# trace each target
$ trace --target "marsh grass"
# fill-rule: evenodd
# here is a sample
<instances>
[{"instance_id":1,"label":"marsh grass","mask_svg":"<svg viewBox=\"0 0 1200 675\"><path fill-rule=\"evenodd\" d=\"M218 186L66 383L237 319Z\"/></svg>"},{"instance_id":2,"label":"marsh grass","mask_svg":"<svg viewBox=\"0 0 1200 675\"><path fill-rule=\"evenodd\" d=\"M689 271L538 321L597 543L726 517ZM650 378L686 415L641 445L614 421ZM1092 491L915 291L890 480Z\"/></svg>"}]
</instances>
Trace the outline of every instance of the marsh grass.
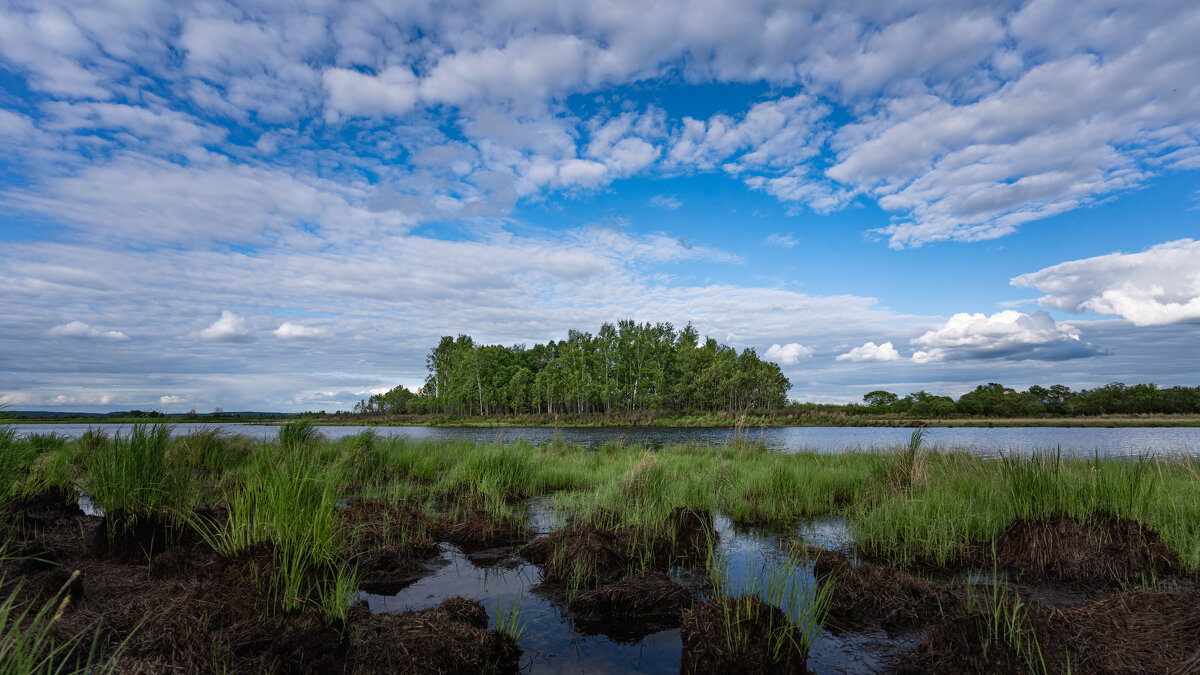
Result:
<instances>
[{"instance_id":1,"label":"marsh grass","mask_svg":"<svg viewBox=\"0 0 1200 675\"><path fill-rule=\"evenodd\" d=\"M498 603L494 609L495 629L510 638L515 642L519 641L527 629L530 619L523 607L523 598L518 598L506 609L502 609Z\"/></svg>"},{"instance_id":2,"label":"marsh grass","mask_svg":"<svg viewBox=\"0 0 1200 675\"><path fill-rule=\"evenodd\" d=\"M1049 674L1048 669L1037 634L1030 616L1030 609L1018 593L1012 590L1000 577L994 569L990 583L984 584L984 592L980 593L977 585L968 585L964 600L964 607L968 613L977 615L978 638L986 659L988 651L998 646L1006 647L1016 654L1031 673Z\"/></svg>"},{"instance_id":3,"label":"marsh grass","mask_svg":"<svg viewBox=\"0 0 1200 675\"><path fill-rule=\"evenodd\" d=\"M755 566L747 563L740 575L731 571L731 560L713 547L710 551L706 565L706 572L716 600L720 602L725 626L724 635L726 651L733 655L745 654L761 627L756 621L755 599L782 611L782 625L768 624L768 643L773 661L778 661L786 654L796 651L806 654L825 620L831 603L835 580L831 578L820 584L812 576L806 563L802 563L790 555ZM769 615L772 623L775 615Z\"/></svg>"},{"instance_id":4,"label":"marsh grass","mask_svg":"<svg viewBox=\"0 0 1200 675\"><path fill-rule=\"evenodd\" d=\"M142 521L157 522L169 512L178 513L191 506L193 487L189 472L177 470L168 462L167 453L170 447L170 432L165 424L137 425L125 436L118 434L109 442L98 444L93 451L82 456L88 489L94 501L103 511L110 536L122 531L129 532Z\"/></svg>"}]
</instances>

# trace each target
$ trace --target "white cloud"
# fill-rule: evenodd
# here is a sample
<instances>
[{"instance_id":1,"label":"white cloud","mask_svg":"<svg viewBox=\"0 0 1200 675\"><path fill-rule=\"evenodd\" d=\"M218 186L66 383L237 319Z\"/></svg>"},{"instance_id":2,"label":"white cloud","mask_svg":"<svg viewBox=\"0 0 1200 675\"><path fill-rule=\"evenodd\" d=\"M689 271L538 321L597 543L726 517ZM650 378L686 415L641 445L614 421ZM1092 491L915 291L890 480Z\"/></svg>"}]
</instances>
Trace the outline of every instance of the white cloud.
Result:
<instances>
[{"instance_id":1,"label":"white cloud","mask_svg":"<svg viewBox=\"0 0 1200 675\"><path fill-rule=\"evenodd\" d=\"M802 359L809 358L813 355L814 351L812 347L802 345L798 343L789 343L785 345L773 344L766 350L765 355L767 359L778 361L781 365L793 365L797 363Z\"/></svg>"},{"instance_id":2,"label":"white cloud","mask_svg":"<svg viewBox=\"0 0 1200 675\"><path fill-rule=\"evenodd\" d=\"M765 243L771 246L775 246L790 249L799 244L799 240L792 233L772 233L765 238Z\"/></svg>"},{"instance_id":3,"label":"white cloud","mask_svg":"<svg viewBox=\"0 0 1200 675\"><path fill-rule=\"evenodd\" d=\"M1138 326L1148 326L1200 320L1200 241L1183 239L1155 245L1142 252L1129 254L1117 253L1066 262L1014 278L1012 284L1021 287L1033 287L1047 294L1038 301L1044 306L1074 312L1090 311L1100 314L1119 316Z\"/></svg>"},{"instance_id":4,"label":"white cloud","mask_svg":"<svg viewBox=\"0 0 1200 675\"><path fill-rule=\"evenodd\" d=\"M122 332L113 330L105 331L93 327L81 321L76 320L68 323L54 326L46 333L53 337L84 338L100 338L112 340L127 340L128 336Z\"/></svg>"},{"instance_id":5,"label":"white cloud","mask_svg":"<svg viewBox=\"0 0 1200 675\"><path fill-rule=\"evenodd\" d=\"M237 342L247 341L252 339L244 318L227 310L223 310L220 318L204 329L200 331L200 337L209 340Z\"/></svg>"},{"instance_id":6,"label":"white cloud","mask_svg":"<svg viewBox=\"0 0 1200 675\"><path fill-rule=\"evenodd\" d=\"M181 403L186 402L187 399L181 397L176 395L164 395L159 397L159 404L170 404Z\"/></svg>"},{"instance_id":7,"label":"white cloud","mask_svg":"<svg viewBox=\"0 0 1200 675\"><path fill-rule=\"evenodd\" d=\"M681 207L684 203L675 195L660 195L653 196L648 203L652 207L663 208L669 210L675 210Z\"/></svg>"},{"instance_id":8,"label":"white cloud","mask_svg":"<svg viewBox=\"0 0 1200 675\"><path fill-rule=\"evenodd\" d=\"M278 337L284 339L311 339L323 337L328 333L324 328L308 326L285 321L272 333Z\"/></svg>"},{"instance_id":9,"label":"white cloud","mask_svg":"<svg viewBox=\"0 0 1200 675\"><path fill-rule=\"evenodd\" d=\"M871 340L862 345L854 348L836 357L836 361L867 362L881 362L894 361L900 359L900 355L894 347L892 342L888 341L878 345Z\"/></svg>"},{"instance_id":10,"label":"white cloud","mask_svg":"<svg viewBox=\"0 0 1200 675\"><path fill-rule=\"evenodd\" d=\"M960 313L954 315L940 328L927 332L911 341L923 348L913 354L912 361L919 364L946 360L989 359L1019 360L1023 359L1060 360L1089 356L1096 353L1095 348L1081 340L1079 331L1069 324L1059 324L1045 311L1037 311L1027 314L1010 309L992 315Z\"/></svg>"},{"instance_id":11,"label":"white cloud","mask_svg":"<svg viewBox=\"0 0 1200 675\"><path fill-rule=\"evenodd\" d=\"M411 70L405 67L391 67L374 76L348 69L332 68L323 73L323 82L328 94L328 107L335 113L341 113L351 116L397 116L409 112L418 100L417 79Z\"/></svg>"}]
</instances>

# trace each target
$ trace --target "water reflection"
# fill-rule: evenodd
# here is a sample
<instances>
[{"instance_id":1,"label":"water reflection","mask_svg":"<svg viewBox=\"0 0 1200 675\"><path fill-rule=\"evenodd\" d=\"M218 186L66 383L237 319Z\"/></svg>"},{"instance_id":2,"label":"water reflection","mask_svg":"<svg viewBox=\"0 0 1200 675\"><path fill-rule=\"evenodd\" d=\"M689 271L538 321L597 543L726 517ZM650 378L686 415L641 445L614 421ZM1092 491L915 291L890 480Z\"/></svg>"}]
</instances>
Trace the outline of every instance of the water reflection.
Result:
<instances>
[{"instance_id":1,"label":"water reflection","mask_svg":"<svg viewBox=\"0 0 1200 675\"><path fill-rule=\"evenodd\" d=\"M1098 452L1101 456L1135 456L1140 454L1200 456L1200 427L1098 428L1037 427L1031 428L929 428L925 443L934 447L962 449L993 458L1002 453L1029 453L1061 447L1064 452L1088 455ZM733 441L732 429L591 428L583 429L320 426L319 431L327 438L338 439L372 429L381 437L465 441L479 443L527 441L539 445L556 441L596 448L615 441L657 447L679 444L719 445ZM780 427L748 430L743 436L762 443L768 448L782 452L809 451L835 453L874 448L895 448L907 443L911 429L878 427ZM66 424L14 424L18 434L55 433L76 437L88 430L88 425ZM225 424L220 426L225 433L266 440L277 437L277 425ZM172 426L172 434L185 434L204 426L181 423ZM128 433L129 425L103 425L109 433Z\"/></svg>"}]
</instances>

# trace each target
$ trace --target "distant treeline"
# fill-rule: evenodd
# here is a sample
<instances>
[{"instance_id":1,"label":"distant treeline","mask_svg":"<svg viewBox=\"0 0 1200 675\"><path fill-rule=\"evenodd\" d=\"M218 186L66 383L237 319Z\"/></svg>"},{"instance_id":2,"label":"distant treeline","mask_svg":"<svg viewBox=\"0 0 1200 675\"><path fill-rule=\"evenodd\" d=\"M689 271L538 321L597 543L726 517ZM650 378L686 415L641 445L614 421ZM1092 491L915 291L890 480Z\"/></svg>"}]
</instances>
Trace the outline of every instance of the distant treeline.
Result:
<instances>
[{"instance_id":1,"label":"distant treeline","mask_svg":"<svg viewBox=\"0 0 1200 675\"><path fill-rule=\"evenodd\" d=\"M635 412L772 410L786 405L790 383L777 364L761 360L752 348L740 352L711 338L703 339L691 324L678 331L669 323L639 323L626 319L613 324L605 323L596 334L571 330L565 340L527 346L480 345L469 336L443 337L427 358L428 377L419 394L400 387L357 403L356 413L490 415L532 413L615 414Z\"/></svg>"},{"instance_id":2,"label":"distant treeline","mask_svg":"<svg viewBox=\"0 0 1200 675\"><path fill-rule=\"evenodd\" d=\"M1084 416L1130 414L1200 414L1200 387L1182 387L1160 388L1153 384L1138 384L1130 386L1117 382L1092 389L1074 391L1062 384L1049 387L1033 386L1022 393L994 382L982 385L956 399L946 396L939 396L920 391L901 397L894 393L882 390L872 391L864 396L864 404L847 406L869 413L899 413L914 417L950 417L954 416L991 417Z\"/></svg>"}]
</instances>

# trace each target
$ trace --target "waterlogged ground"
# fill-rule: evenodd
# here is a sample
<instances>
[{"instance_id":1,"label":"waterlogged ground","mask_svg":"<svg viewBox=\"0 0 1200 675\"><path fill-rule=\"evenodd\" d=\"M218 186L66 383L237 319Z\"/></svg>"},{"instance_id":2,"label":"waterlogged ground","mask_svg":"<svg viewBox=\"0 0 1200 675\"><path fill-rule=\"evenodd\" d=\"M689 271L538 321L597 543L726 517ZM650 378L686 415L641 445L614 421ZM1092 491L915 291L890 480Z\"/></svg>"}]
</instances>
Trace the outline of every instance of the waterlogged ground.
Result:
<instances>
[{"instance_id":1,"label":"waterlogged ground","mask_svg":"<svg viewBox=\"0 0 1200 675\"><path fill-rule=\"evenodd\" d=\"M427 563L428 573L402 590L390 595L359 592L374 613L399 612L436 606L447 598L458 596L480 601L492 617L516 607L525 629L518 642L522 650L521 669L531 673L570 673L679 672L682 644L679 628L659 630L653 625L579 626L570 612L540 593L541 574L539 568L520 557L517 546L498 547L466 552L451 543L440 543L440 555ZM738 528L728 518L718 515L714 519L719 551L726 561L733 590L742 590L770 566L781 562L797 543L848 554L854 547L846 520L838 515L809 521L793 529ZM913 631L906 635L889 635L880 629L834 635L823 629L814 634L807 665L815 673L873 673L886 669L914 647L928 631ZM547 535L564 523L548 498L535 498L528 504L533 536ZM702 599L707 595L703 570L674 568L669 576ZM810 561L797 569L792 583L807 587L817 584ZM787 613L811 611L808 607L785 606L780 607Z\"/></svg>"}]
</instances>

